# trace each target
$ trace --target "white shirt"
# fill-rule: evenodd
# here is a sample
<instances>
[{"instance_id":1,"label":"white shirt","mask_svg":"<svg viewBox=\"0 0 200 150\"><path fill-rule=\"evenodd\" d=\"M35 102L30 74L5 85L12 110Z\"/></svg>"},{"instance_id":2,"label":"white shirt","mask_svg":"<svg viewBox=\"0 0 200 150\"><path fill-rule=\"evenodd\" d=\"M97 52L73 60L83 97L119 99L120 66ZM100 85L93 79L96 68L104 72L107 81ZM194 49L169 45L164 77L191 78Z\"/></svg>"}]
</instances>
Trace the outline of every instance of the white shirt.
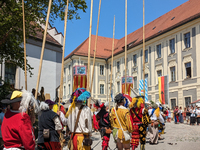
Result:
<instances>
[{"instance_id":1,"label":"white shirt","mask_svg":"<svg viewBox=\"0 0 200 150\"><path fill-rule=\"evenodd\" d=\"M153 109L150 109L148 110L149 116L151 116L150 118L151 120L155 120L159 119L161 123L164 123L164 120L161 114L161 112L158 117L155 115L155 110L152 116L151 113L152 114Z\"/></svg>"},{"instance_id":2,"label":"white shirt","mask_svg":"<svg viewBox=\"0 0 200 150\"><path fill-rule=\"evenodd\" d=\"M63 125L67 125L67 120L68 120L65 116L61 110L60 112L60 119Z\"/></svg>"},{"instance_id":3,"label":"white shirt","mask_svg":"<svg viewBox=\"0 0 200 150\"><path fill-rule=\"evenodd\" d=\"M88 106L84 106L82 109L79 120L77 128L75 132L78 133L87 133L92 132L92 116L91 118L92 114L90 108ZM74 110L72 110L72 112L68 117L68 121L67 123L70 131L73 132L74 132L75 122L76 124L76 119L78 115L79 109L81 106L81 104L76 104L76 106ZM87 126L86 124L87 122Z\"/></svg>"}]
</instances>

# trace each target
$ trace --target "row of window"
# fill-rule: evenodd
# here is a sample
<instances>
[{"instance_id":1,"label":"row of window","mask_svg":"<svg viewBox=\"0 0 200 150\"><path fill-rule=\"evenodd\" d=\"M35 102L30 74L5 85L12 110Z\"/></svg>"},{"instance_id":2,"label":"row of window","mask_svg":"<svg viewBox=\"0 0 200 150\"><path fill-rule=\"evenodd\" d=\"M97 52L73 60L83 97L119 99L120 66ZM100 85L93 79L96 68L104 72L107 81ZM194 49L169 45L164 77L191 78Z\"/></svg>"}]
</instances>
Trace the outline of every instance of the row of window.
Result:
<instances>
[{"instance_id":1,"label":"row of window","mask_svg":"<svg viewBox=\"0 0 200 150\"><path fill-rule=\"evenodd\" d=\"M185 107L189 106L189 105L191 102L191 97L185 97ZM171 99L171 109L173 109L177 106L176 101L176 99Z\"/></svg>"}]
</instances>

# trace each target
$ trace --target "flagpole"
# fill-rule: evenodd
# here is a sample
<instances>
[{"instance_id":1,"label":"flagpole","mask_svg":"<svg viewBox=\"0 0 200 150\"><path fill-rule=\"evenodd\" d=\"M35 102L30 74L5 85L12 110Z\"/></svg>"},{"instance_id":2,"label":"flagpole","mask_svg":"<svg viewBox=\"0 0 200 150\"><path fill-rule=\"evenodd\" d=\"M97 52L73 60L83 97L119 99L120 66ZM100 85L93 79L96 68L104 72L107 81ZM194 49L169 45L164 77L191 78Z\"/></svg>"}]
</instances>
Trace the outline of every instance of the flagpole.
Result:
<instances>
[{"instance_id":1,"label":"flagpole","mask_svg":"<svg viewBox=\"0 0 200 150\"><path fill-rule=\"evenodd\" d=\"M48 24L49 20L50 12L51 8L52 0L49 0L49 2L47 16L45 30L43 40L42 48L41 53L40 62L38 74L37 82L36 86L35 99L37 99L37 95L40 79L42 66L43 58L44 51L46 39L47 31Z\"/></svg>"},{"instance_id":2,"label":"flagpole","mask_svg":"<svg viewBox=\"0 0 200 150\"><path fill-rule=\"evenodd\" d=\"M112 80L113 66L113 59L114 47L114 43L115 29L115 15L114 17L113 30L113 36L112 49L112 54L111 67L111 71L110 84L110 89L109 102L109 110L110 112L110 108L111 94L112 84Z\"/></svg>"},{"instance_id":3,"label":"flagpole","mask_svg":"<svg viewBox=\"0 0 200 150\"><path fill-rule=\"evenodd\" d=\"M92 90L93 82L94 74L95 60L96 56L97 44L98 34L99 22L100 14L101 4L101 0L99 2L98 20L97 23L96 35L95 44L94 54L93 63L92 77L90 88L90 92L92 96Z\"/></svg>"},{"instance_id":4,"label":"flagpole","mask_svg":"<svg viewBox=\"0 0 200 150\"><path fill-rule=\"evenodd\" d=\"M25 18L24 5L24 0L22 0L22 4L23 18L23 31L24 45L24 60L25 74L25 90L27 90L27 73L26 60L26 42L25 29Z\"/></svg>"},{"instance_id":5,"label":"flagpole","mask_svg":"<svg viewBox=\"0 0 200 150\"><path fill-rule=\"evenodd\" d=\"M64 30L64 34L63 45L62 60L61 74L60 85L59 100L59 107L60 105L61 100L62 102L63 94L63 79L64 65L64 60L65 48L66 34L67 24L68 10L69 0L67 0L67 8L65 10L65 15ZM60 106L58 109L60 110Z\"/></svg>"},{"instance_id":6,"label":"flagpole","mask_svg":"<svg viewBox=\"0 0 200 150\"><path fill-rule=\"evenodd\" d=\"M145 101L145 0L143 0L143 87L144 99Z\"/></svg>"},{"instance_id":7,"label":"flagpole","mask_svg":"<svg viewBox=\"0 0 200 150\"><path fill-rule=\"evenodd\" d=\"M90 17L90 23L89 34L89 38L88 53L88 65L87 72L88 70L87 75L87 91L90 91L89 83L90 81L90 55L91 41L91 36L92 24L92 20L93 6L93 0L91 0L91 4ZM88 107L90 107L91 96L88 100Z\"/></svg>"},{"instance_id":8,"label":"flagpole","mask_svg":"<svg viewBox=\"0 0 200 150\"><path fill-rule=\"evenodd\" d=\"M126 94L126 89L127 75L127 66L126 68L127 62L127 0L125 0L125 90L124 94Z\"/></svg>"}]
</instances>

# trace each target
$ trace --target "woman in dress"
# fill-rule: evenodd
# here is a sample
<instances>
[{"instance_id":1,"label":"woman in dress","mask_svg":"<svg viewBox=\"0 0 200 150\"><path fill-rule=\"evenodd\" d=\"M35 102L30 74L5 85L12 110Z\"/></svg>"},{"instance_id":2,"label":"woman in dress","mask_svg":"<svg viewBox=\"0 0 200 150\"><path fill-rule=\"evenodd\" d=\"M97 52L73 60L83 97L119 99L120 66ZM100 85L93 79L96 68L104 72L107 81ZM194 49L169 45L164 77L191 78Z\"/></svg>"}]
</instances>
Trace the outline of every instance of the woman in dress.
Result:
<instances>
[{"instance_id":1,"label":"woman in dress","mask_svg":"<svg viewBox=\"0 0 200 150\"><path fill-rule=\"evenodd\" d=\"M193 106L192 106L190 110L191 115L190 118L190 125L195 125L196 119L196 112Z\"/></svg>"},{"instance_id":2,"label":"woman in dress","mask_svg":"<svg viewBox=\"0 0 200 150\"><path fill-rule=\"evenodd\" d=\"M171 122L171 112L169 107L168 110L168 117L167 121L170 122Z\"/></svg>"},{"instance_id":3,"label":"woman in dress","mask_svg":"<svg viewBox=\"0 0 200 150\"><path fill-rule=\"evenodd\" d=\"M179 109L179 122L182 123L184 122L183 117L183 111L181 106Z\"/></svg>"}]
</instances>

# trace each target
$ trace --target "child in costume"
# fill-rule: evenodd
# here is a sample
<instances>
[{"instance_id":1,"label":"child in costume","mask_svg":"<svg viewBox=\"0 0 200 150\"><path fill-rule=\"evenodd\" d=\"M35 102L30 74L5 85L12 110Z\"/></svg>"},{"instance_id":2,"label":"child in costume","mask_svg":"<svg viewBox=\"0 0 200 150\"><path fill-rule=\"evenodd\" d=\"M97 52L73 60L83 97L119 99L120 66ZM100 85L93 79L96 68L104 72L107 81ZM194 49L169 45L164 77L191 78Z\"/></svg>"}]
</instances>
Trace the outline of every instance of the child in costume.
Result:
<instances>
[{"instance_id":1,"label":"child in costume","mask_svg":"<svg viewBox=\"0 0 200 150\"><path fill-rule=\"evenodd\" d=\"M124 149L129 150L130 148L130 138L131 140L130 133L134 132L133 131L133 129L130 114L129 110L124 106L125 102L126 102L126 98L121 93L115 96L115 102L117 103L116 108L112 108L111 112L111 116L110 120L111 122L111 126L113 129L113 137L115 140L117 144L118 149L121 150L124 148Z\"/></svg>"},{"instance_id":2,"label":"child in costume","mask_svg":"<svg viewBox=\"0 0 200 150\"><path fill-rule=\"evenodd\" d=\"M73 148L70 149L77 150L90 150L91 148L91 144L90 135L92 132L92 114L90 108L86 105L87 103L87 99L91 96L89 92L84 88L78 88L73 92L70 100L71 104L69 107L68 112L67 112L65 117L68 118L68 125L69 129L72 134L71 135L70 143L73 143ZM88 143L85 142L89 141L88 142Z\"/></svg>"},{"instance_id":3,"label":"child in costume","mask_svg":"<svg viewBox=\"0 0 200 150\"><path fill-rule=\"evenodd\" d=\"M98 125L100 129L101 136L103 141L102 142L102 150L107 150L109 142L111 131L111 124L109 118L109 112L107 111L106 110L107 105L106 105L99 100L97 101L96 102L94 106L95 107L99 110L99 109L101 110L97 113L96 117L98 122Z\"/></svg>"},{"instance_id":4,"label":"child in costume","mask_svg":"<svg viewBox=\"0 0 200 150\"><path fill-rule=\"evenodd\" d=\"M132 117L133 125L132 139L131 140L132 150L135 150L138 146L140 140L141 146L141 150L143 150L145 149L146 139L146 133L147 127L150 122L150 120L147 109L145 108L145 104L142 96L138 96L134 98L133 98L130 104L129 105L131 117Z\"/></svg>"}]
</instances>

